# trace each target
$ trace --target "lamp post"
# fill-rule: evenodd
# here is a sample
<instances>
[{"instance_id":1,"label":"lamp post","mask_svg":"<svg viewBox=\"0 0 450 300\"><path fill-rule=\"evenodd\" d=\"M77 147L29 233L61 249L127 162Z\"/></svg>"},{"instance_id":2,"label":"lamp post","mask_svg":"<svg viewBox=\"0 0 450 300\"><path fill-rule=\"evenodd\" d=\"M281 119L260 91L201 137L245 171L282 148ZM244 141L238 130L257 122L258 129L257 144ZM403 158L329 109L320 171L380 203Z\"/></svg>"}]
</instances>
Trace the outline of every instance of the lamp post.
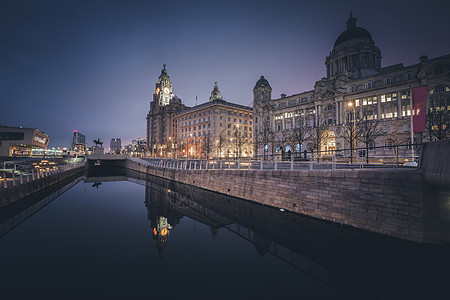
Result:
<instances>
[{"instance_id":1,"label":"lamp post","mask_svg":"<svg viewBox=\"0 0 450 300\"><path fill-rule=\"evenodd\" d=\"M351 152L351 163L353 163L353 159L354 143L355 136L354 136L356 128L355 127L355 116L356 118L355 111L355 107L353 106L353 102L349 102L348 105L352 110L353 112L353 118L352 131L351 129L350 134Z\"/></svg>"}]
</instances>

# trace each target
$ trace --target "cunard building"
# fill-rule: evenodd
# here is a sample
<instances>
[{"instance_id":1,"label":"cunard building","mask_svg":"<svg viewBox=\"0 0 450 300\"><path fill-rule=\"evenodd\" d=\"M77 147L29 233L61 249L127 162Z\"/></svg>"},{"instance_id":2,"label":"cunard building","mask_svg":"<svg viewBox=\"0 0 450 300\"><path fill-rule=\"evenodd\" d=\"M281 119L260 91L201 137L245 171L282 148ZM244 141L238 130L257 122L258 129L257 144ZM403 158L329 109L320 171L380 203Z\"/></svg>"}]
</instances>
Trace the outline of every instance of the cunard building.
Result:
<instances>
[{"instance_id":1,"label":"cunard building","mask_svg":"<svg viewBox=\"0 0 450 300\"><path fill-rule=\"evenodd\" d=\"M155 85L155 92L153 95L153 101L150 102L150 110L147 116L147 132L146 136L147 142L147 155L150 156L166 157L170 158L175 156L177 133L177 125L175 121L175 116L186 108L182 103L180 99L172 93L172 83L166 69L165 64Z\"/></svg>"},{"instance_id":2,"label":"cunard building","mask_svg":"<svg viewBox=\"0 0 450 300\"><path fill-rule=\"evenodd\" d=\"M395 150L399 155L409 156L413 150L410 144L411 123L410 91L416 87L426 87L426 109L427 119L425 132L414 132L414 142L422 142L449 137L450 87L450 54L430 59L425 56L420 57L417 64L405 66L401 63L381 68L382 55L368 31L356 25L356 19L351 15L347 22L347 29L339 35L330 54L325 58L326 76L315 83L314 89L289 96L283 95L277 99L272 99L270 83L262 76L256 83L253 93L255 152L256 156L271 155L285 155L292 152L319 151L321 155L333 154L348 157L352 154L362 156L368 153L372 157L392 157ZM366 133L373 129L364 127L373 127L376 123L375 134ZM362 148L357 151L331 151L334 150L353 149Z\"/></svg>"}]
</instances>

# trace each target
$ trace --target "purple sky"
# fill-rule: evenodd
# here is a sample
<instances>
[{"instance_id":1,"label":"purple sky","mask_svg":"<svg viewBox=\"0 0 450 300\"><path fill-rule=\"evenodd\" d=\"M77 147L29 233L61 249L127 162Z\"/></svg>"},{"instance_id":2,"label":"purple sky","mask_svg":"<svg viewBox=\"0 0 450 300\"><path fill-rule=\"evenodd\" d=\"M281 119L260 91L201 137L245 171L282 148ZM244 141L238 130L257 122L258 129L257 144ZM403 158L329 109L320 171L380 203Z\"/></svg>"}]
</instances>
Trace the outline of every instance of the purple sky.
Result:
<instances>
[{"instance_id":1,"label":"purple sky","mask_svg":"<svg viewBox=\"0 0 450 300\"><path fill-rule=\"evenodd\" d=\"M59 0L0 0L0 124L38 128L50 136L50 147L69 146L74 128L86 135L90 147L93 139L100 138L108 147L111 137L120 137L124 146L136 137L145 137L146 119L155 84L164 62L173 83L173 91L187 106L193 106L198 94L198 104L207 101L215 80L225 100L251 106L253 86L262 74L268 79L273 89L273 97L279 97L280 93L292 94L313 89L314 82L325 75L324 61L339 34L346 29L346 21L351 9L358 25L368 30L383 54L382 66L400 63L408 65L417 63L420 55L427 54L430 58L450 53L450 5L448 1L403 1L313 1L310 5L299 1L232 1L217 1L173 0L169 1Z\"/></svg>"}]
</instances>

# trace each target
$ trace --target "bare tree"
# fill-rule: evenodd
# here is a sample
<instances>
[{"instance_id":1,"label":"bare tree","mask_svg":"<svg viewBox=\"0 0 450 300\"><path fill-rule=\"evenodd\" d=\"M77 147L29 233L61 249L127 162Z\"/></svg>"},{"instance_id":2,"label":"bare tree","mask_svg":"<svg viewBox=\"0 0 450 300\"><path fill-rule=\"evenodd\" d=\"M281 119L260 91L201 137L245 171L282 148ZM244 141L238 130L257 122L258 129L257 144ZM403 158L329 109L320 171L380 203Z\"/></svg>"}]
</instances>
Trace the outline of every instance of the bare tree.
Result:
<instances>
[{"instance_id":1,"label":"bare tree","mask_svg":"<svg viewBox=\"0 0 450 300\"><path fill-rule=\"evenodd\" d=\"M359 128L361 120L354 112L352 116L352 114L348 113L345 117L345 122L342 126L343 130L343 136L344 140L348 142L350 145L350 151L351 163L353 163L353 159L354 149L357 148L357 140L358 142L360 132L358 128Z\"/></svg>"},{"instance_id":2,"label":"bare tree","mask_svg":"<svg viewBox=\"0 0 450 300\"><path fill-rule=\"evenodd\" d=\"M301 126L304 124L299 124L299 126L295 127L291 132L290 137L290 141L294 144L294 148L297 144L301 146L302 144L311 138L312 132L312 128L308 126ZM293 151L295 152L295 148Z\"/></svg>"},{"instance_id":3,"label":"bare tree","mask_svg":"<svg viewBox=\"0 0 450 300\"><path fill-rule=\"evenodd\" d=\"M227 145L228 141L228 139L226 135L227 130L225 129L220 132L220 133L217 137L215 143L216 141L216 145L217 157L222 157L222 153L225 149Z\"/></svg>"},{"instance_id":4,"label":"bare tree","mask_svg":"<svg viewBox=\"0 0 450 300\"><path fill-rule=\"evenodd\" d=\"M362 119L358 122L358 129L357 138L362 142L365 144L366 152L366 162L369 163L369 146L372 141L373 143L375 139L383 134L383 130L379 125L379 121L377 120L368 120L368 115L364 114Z\"/></svg>"},{"instance_id":5,"label":"bare tree","mask_svg":"<svg viewBox=\"0 0 450 300\"><path fill-rule=\"evenodd\" d=\"M208 160L209 156L209 155L211 151L211 137L208 133L201 141L201 156Z\"/></svg>"},{"instance_id":6,"label":"bare tree","mask_svg":"<svg viewBox=\"0 0 450 300\"><path fill-rule=\"evenodd\" d=\"M429 141L438 140L442 140L450 138L450 110L446 110L445 107L438 108L433 109L428 112L426 118L426 129L429 135Z\"/></svg>"},{"instance_id":7,"label":"bare tree","mask_svg":"<svg viewBox=\"0 0 450 300\"><path fill-rule=\"evenodd\" d=\"M328 138L330 133L329 128L329 126L323 123L314 127L312 130L312 133L310 139L313 145L313 150L316 149L317 155L317 162L319 162L321 157L320 153L321 147Z\"/></svg>"}]
</instances>

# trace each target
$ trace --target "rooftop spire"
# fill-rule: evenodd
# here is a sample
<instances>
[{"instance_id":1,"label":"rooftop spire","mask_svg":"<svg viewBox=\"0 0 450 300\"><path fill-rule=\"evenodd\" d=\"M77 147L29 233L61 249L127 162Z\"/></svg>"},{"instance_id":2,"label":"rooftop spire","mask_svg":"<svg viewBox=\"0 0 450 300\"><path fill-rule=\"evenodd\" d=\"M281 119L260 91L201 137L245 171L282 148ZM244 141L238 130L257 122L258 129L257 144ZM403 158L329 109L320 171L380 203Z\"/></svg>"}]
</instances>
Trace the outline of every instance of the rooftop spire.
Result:
<instances>
[{"instance_id":1,"label":"rooftop spire","mask_svg":"<svg viewBox=\"0 0 450 300\"><path fill-rule=\"evenodd\" d=\"M352 11L350 11L350 16L346 23L347 25L347 29L353 28L356 27L356 21L357 19L352 16Z\"/></svg>"},{"instance_id":2,"label":"rooftop spire","mask_svg":"<svg viewBox=\"0 0 450 300\"><path fill-rule=\"evenodd\" d=\"M212 92L211 93L211 97L210 95L209 101L220 100L222 100L221 94L218 88L217 82L218 81L214 82L214 87Z\"/></svg>"}]
</instances>

